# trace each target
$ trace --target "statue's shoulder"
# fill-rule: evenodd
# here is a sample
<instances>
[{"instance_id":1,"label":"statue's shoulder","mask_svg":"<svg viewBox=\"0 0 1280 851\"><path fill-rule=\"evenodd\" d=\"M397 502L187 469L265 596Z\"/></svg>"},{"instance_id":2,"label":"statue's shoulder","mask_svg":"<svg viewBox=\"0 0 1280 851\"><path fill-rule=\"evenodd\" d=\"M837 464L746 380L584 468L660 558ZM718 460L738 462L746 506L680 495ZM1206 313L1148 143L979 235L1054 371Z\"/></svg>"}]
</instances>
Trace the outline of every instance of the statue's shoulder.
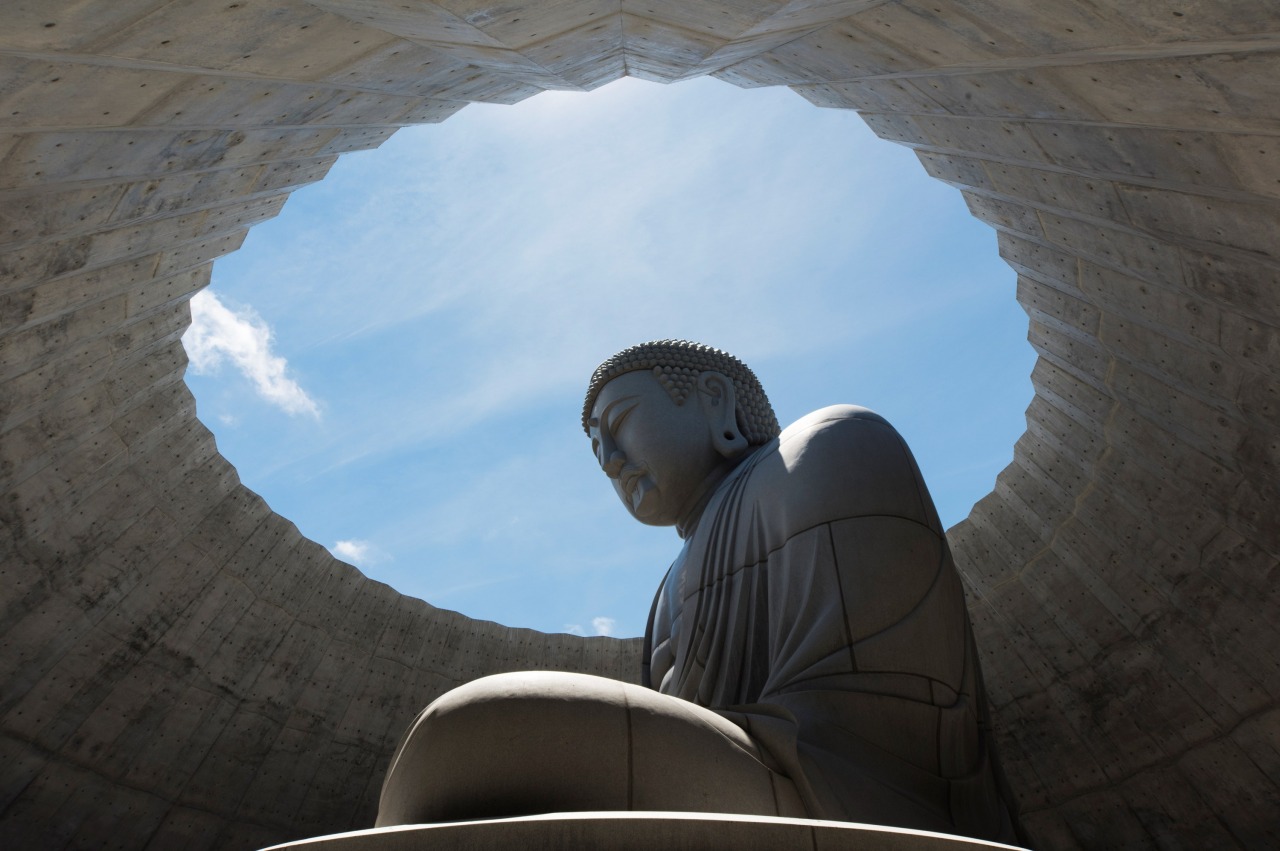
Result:
<instances>
[{"instance_id":1,"label":"statue's shoulder","mask_svg":"<svg viewBox=\"0 0 1280 851\"><path fill-rule=\"evenodd\" d=\"M812 412L796 421L783 430L778 439L780 454L791 462L787 467L792 468L816 454L822 456L825 463L846 464L862 463L868 453L897 456L906 450L905 443L894 427L881 415L865 407L843 404L829 406Z\"/></svg>"},{"instance_id":2,"label":"statue's shoulder","mask_svg":"<svg viewBox=\"0 0 1280 851\"><path fill-rule=\"evenodd\" d=\"M862 406L834 405L814 411L783 429L772 452L753 476L757 491L766 504L771 502L774 516L793 532L836 519L876 515L891 515L914 519L931 526L938 521L914 460L903 438L884 417Z\"/></svg>"},{"instance_id":3,"label":"statue's shoulder","mask_svg":"<svg viewBox=\"0 0 1280 851\"><path fill-rule=\"evenodd\" d=\"M813 411L793 423L783 430L780 436L780 444L790 440L803 439L815 433L834 429L839 430L842 425L860 426L865 425L883 427L896 434L889 422L879 414L865 407L848 404L838 404L829 406Z\"/></svg>"}]
</instances>

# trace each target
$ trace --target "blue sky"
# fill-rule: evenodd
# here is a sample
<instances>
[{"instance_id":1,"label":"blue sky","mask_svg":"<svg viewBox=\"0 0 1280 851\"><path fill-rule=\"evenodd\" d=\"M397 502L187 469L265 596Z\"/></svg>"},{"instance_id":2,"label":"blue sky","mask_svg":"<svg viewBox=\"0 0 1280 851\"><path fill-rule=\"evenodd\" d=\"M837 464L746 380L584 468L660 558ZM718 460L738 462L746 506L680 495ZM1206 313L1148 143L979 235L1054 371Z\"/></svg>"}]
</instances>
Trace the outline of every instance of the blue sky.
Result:
<instances>
[{"instance_id":1,"label":"blue sky","mask_svg":"<svg viewBox=\"0 0 1280 851\"><path fill-rule=\"evenodd\" d=\"M909 441L948 527L989 491L1023 429L1033 358L1011 270L998 259L994 231L969 216L959 192L927 176L912 151L876 138L853 112L818 109L786 89L742 90L709 78L667 87L625 78L589 94L548 92L513 106L470 105L443 124L403 130L377 150L343 157L323 182L296 191L279 217L254 228L241 250L215 263L212 286L194 301L188 376L201 416L244 481L305 533L375 578L438 606L514 626L620 636L641 634L654 589L681 544L673 530L645 527L630 519L597 466L578 421L584 384L598 362L632 343L671 337L697 340L735 353L757 371L784 425L821 406L842 402L867 405L889 418Z\"/></svg>"}]
</instances>

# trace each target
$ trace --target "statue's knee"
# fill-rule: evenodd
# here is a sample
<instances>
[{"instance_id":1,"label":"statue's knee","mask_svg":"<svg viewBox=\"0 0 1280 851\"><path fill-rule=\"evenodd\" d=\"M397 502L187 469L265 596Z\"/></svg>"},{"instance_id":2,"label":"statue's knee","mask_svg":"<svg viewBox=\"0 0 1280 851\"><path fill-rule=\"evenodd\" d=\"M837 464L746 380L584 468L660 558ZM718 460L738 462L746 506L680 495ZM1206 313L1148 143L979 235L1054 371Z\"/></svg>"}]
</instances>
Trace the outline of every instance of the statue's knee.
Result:
<instances>
[{"instance_id":1,"label":"statue's knee","mask_svg":"<svg viewBox=\"0 0 1280 851\"><path fill-rule=\"evenodd\" d=\"M460 748L481 742L487 747L506 744L510 755L541 749L557 751L560 744L573 744L578 751L584 741L604 741L617 736L625 743L627 719L623 684L597 677L554 672L523 672L485 677L455 688L432 703L419 717L409 737L429 739L447 738Z\"/></svg>"},{"instance_id":2,"label":"statue's knee","mask_svg":"<svg viewBox=\"0 0 1280 851\"><path fill-rule=\"evenodd\" d=\"M627 808L627 714L620 684L581 675L549 675L541 673L490 676L461 686L437 699L417 718L396 755L383 788L377 824L387 825L544 812L554 810L619 809Z\"/></svg>"}]
</instances>

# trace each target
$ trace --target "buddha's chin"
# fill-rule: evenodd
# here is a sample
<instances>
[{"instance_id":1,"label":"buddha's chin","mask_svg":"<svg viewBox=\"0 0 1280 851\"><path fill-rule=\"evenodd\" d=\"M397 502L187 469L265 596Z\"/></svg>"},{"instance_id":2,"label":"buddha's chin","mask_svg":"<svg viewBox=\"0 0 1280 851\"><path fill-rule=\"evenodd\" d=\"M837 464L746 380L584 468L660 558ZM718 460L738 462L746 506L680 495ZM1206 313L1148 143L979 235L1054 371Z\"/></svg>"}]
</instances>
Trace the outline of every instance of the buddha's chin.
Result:
<instances>
[{"instance_id":1,"label":"buddha's chin","mask_svg":"<svg viewBox=\"0 0 1280 851\"><path fill-rule=\"evenodd\" d=\"M663 525L654 516L658 509L660 500L660 495L649 476L644 476L637 481L629 496L630 497L628 507L634 517L642 522L657 525Z\"/></svg>"}]
</instances>

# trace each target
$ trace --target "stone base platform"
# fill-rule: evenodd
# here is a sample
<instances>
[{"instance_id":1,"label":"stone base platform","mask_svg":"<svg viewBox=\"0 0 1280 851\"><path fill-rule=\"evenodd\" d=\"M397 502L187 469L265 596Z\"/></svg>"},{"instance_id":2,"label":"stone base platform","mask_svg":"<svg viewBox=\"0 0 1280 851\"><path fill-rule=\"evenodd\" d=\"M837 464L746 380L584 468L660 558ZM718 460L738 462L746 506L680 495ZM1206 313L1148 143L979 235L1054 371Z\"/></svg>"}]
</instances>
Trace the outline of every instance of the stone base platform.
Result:
<instances>
[{"instance_id":1,"label":"stone base platform","mask_svg":"<svg viewBox=\"0 0 1280 851\"><path fill-rule=\"evenodd\" d=\"M342 833L280 844L264 851L493 851L513 849L524 851L549 851L553 849L607 849L611 851L647 851L673 849L684 851L978 851L982 849L1015 849L1011 846L936 833L871 825L761 816L676 812L580 812L465 822L399 826Z\"/></svg>"}]
</instances>

